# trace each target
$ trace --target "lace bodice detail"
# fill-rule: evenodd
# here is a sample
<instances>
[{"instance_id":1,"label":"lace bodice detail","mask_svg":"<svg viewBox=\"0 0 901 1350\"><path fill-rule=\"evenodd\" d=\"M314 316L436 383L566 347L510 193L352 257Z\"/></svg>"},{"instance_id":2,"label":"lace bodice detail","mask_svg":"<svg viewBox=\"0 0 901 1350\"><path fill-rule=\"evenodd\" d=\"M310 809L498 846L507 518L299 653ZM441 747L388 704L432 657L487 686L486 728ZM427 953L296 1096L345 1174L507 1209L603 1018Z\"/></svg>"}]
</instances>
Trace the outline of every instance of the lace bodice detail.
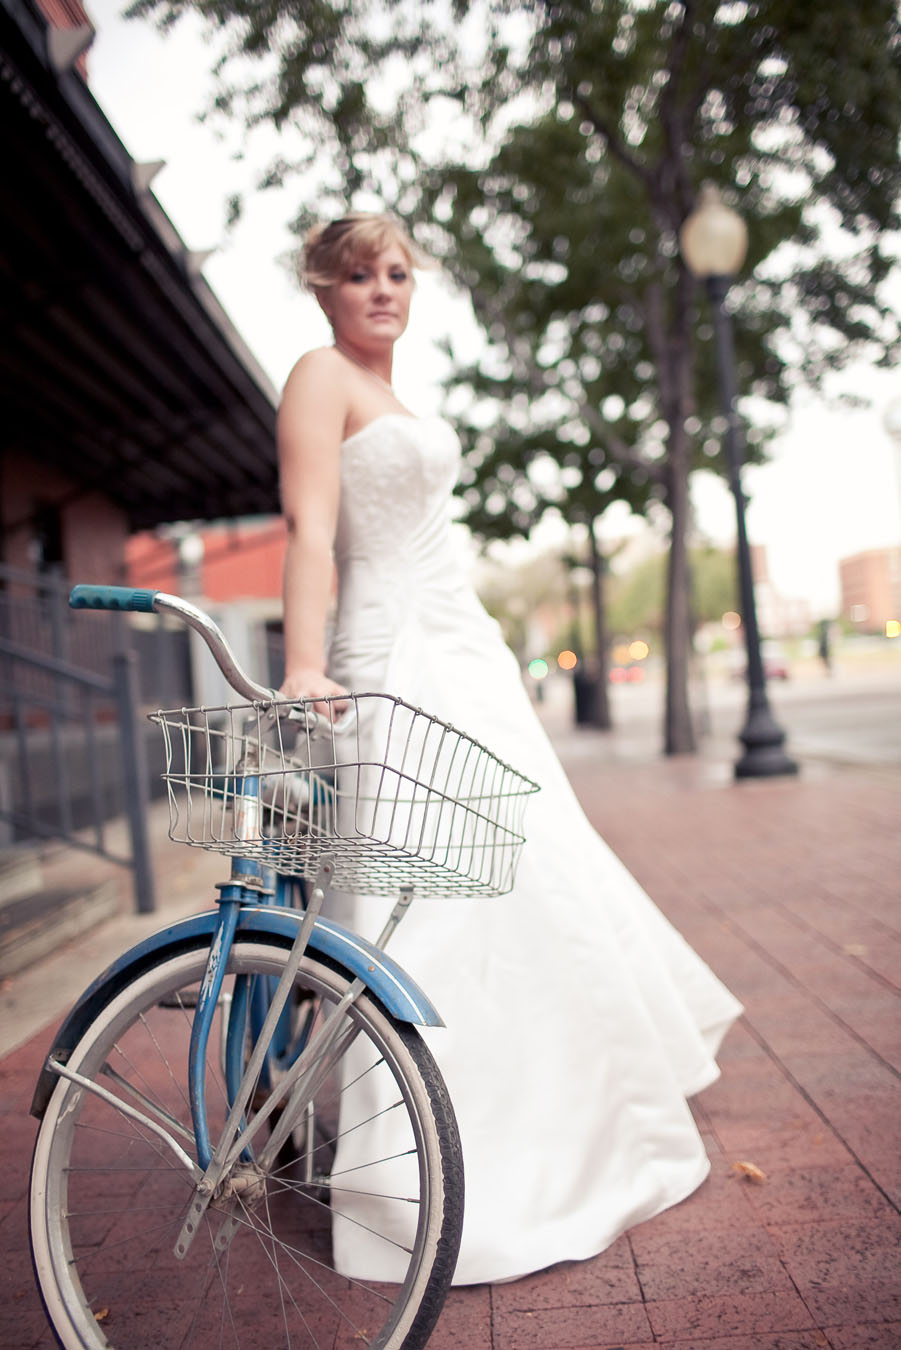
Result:
<instances>
[{"instance_id":1,"label":"lace bodice detail","mask_svg":"<svg viewBox=\"0 0 901 1350\"><path fill-rule=\"evenodd\" d=\"M437 546L448 530L448 502L459 470L460 450L458 438L449 424L437 417L422 419L391 413L379 417L343 442L341 450L341 494L336 535L336 557L339 567L351 559L389 560L403 556L408 564Z\"/></svg>"},{"instance_id":2,"label":"lace bodice detail","mask_svg":"<svg viewBox=\"0 0 901 1350\"><path fill-rule=\"evenodd\" d=\"M454 430L440 418L417 419L400 413L383 415L343 442L341 450L341 485L335 547L338 576L338 607L330 651L330 671L339 682L358 690L384 688L403 695L406 688L398 669L406 664L408 647L431 639L437 647L453 634L457 615L470 611L476 624L486 617L465 577L451 528L450 499L459 468L460 446Z\"/></svg>"}]
</instances>

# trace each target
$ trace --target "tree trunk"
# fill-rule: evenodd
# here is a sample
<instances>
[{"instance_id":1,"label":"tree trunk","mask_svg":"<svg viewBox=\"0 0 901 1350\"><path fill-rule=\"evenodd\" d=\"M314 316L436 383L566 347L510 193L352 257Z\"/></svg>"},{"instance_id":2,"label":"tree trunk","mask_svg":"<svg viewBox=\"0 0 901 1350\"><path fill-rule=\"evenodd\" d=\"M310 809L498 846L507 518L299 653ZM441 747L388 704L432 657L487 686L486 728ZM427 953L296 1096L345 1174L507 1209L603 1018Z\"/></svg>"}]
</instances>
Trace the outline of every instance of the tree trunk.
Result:
<instances>
[{"instance_id":1,"label":"tree trunk","mask_svg":"<svg viewBox=\"0 0 901 1350\"><path fill-rule=\"evenodd\" d=\"M605 589L605 560L598 548L594 530L595 522L591 520L588 531L592 580L592 601L595 630L595 644L598 686L596 700L596 717L593 724L606 730L612 727L609 704L608 675L608 640L606 620Z\"/></svg>"},{"instance_id":2,"label":"tree trunk","mask_svg":"<svg viewBox=\"0 0 901 1350\"><path fill-rule=\"evenodd\" d=\"M692 296L695 282L683 263L674 292L669 320L661 323L667 334L661 346L661 400L668 427L667 463L668 477L668 503L671 519L671 530L665 629L667 673L664 730L664 752L668 755L696 752L696 743L689 701L691 637L690 568L688 552L688 537L691 519L689 481L691 462L691 447L684 423L693 410Z\"/></svg>"},{"instance_id":3,"label":"tree trunk","mask_svg":"<svg viewBox=\"0 0 901 1350\"><path fill-rule=\"evenodd\" d=\"M669 472L669 506L671 514L671 535L668 571L665 631L667 670L664 734L664 749L666 754L692 753L697 750L689 703L689 662L691 642L690 602L690 573L688 553L689 496L688 443L680 425L672 429L668 460Z\"/></svg>"}]
</instances>

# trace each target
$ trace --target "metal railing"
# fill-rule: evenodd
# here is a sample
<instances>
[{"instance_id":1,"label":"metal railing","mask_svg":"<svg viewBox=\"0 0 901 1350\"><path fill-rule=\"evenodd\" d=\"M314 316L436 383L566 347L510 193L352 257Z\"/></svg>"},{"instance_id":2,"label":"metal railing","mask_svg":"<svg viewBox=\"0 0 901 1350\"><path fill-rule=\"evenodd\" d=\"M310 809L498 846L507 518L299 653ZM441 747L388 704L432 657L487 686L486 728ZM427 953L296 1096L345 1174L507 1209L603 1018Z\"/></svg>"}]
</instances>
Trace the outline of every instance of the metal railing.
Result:
<instances>
[{"instance_id":1,"label":"metal railing","mask_svg":"<svg viewBox=\"0 0 901 1350\"><path fill-rule=\"evenodd\" d=\"M143 728L140 721L137 658L128 641L128 631L120 615L72 616L68 609L68 582L0 565L0 816L12 841L58 839L70 847L87 850L133 871L136 910L147 913L156 907L147 827L148 779ZM110 820L125 813L129 827L130 853L117 850L108 843Z\"/></svg>"}]
</instances>

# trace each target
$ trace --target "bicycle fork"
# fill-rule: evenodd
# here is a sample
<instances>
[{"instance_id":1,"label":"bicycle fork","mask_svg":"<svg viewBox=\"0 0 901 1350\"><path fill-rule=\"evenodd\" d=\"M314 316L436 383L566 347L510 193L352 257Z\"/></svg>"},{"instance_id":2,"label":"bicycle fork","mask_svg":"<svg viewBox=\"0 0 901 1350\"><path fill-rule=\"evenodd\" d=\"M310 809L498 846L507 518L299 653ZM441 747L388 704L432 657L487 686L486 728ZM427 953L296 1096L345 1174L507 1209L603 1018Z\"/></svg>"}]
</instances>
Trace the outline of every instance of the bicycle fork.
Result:
<instances>
[{"instance_id":1,"label":"bicycle fork","mask_svg":"<svg viewBox=\"0 0 901 1350\"><path fill-rule=\"evenodd\" d=\"M306 914L273 997L216 1148L206 1165L174 1249L177 1259L185 1259L204 1213L214 1201L216 1209L223 1212L223 1221L213 1242L216 1253L225 1251L244 1219L245 1209L260 1200L264 1192L262 1179L275 1163L286 1140L299 1121L309 1120L309 1107L319 1089L357 1034L355 1026L345 1015L366 986L359 976L352 980L321 1026L314 1032L292 1066L284 1073L250 1123L246 1123L246 1110L264 1063L267 1049L290 994L314 921L320 912L330 885L334 864L325 858L309 897ZM410 906L413 888L404 886L376 945L383 948ZM280 1112L265 1143L254 1155L247 1148L276 1110ZM217 969L210 976L211 990L220 979ZM243 1037L243 1017L234 1033ZM221 966L227 961L227 953L216 961ZM243 1169L238 1166L242 1157L247 1161Z\"/></svg>"}]
</instances>

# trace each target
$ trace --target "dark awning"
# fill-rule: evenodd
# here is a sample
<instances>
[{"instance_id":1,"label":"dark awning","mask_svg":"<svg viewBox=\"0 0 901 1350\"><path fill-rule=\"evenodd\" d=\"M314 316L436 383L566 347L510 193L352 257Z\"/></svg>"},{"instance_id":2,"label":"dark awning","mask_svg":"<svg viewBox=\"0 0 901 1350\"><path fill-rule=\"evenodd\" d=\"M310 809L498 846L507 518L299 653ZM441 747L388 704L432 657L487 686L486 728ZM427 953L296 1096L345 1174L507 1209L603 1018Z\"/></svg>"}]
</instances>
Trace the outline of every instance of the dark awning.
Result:
<instances>
[{"instance_id":1,"label":"dark awning","mask_svg":"<svg viewBox=\"0 0 901 1350\"><path fill-rule=\"evenodd\" d=\"M30 0L0 0L0 121L3 151L0 167L0 447L61 469L84 490L99 490L115 500L136 529L176 520L215 518L278 510L277 471L274 438L276 393L231 324L161 207L142 181L142 170L125 151L81 77L72 69L58 73L51 58L46 20Z\"/></svg>"}]
</instances>

